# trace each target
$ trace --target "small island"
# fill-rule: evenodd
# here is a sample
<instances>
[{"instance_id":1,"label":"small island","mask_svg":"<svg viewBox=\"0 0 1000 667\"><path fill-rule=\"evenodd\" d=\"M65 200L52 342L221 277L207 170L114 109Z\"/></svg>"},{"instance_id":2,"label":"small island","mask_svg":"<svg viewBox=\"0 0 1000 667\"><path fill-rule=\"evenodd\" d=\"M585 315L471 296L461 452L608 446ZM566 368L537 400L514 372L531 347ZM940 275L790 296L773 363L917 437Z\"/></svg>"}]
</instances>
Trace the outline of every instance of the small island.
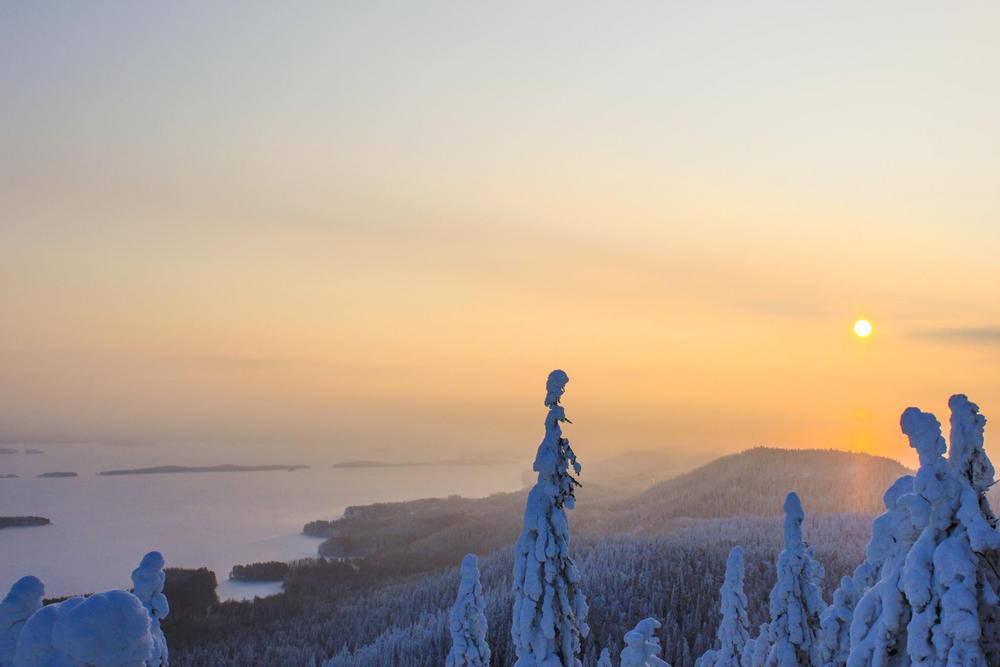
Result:
<instances>
[{"instance_id":1,"label":"small island","mask_svg":"<svg viewBox=\"0 0 1000 667\"><path fill-rule=\"evenodd\" d=\"M11 454L15 454L19 451L16 449L8 448L4 447L0 447L0 455L7 454L7 455Z\"/></svg>"},{"instance_id":2,"label":"small island","mask_svg":"<svg viewBox=\"0 0 1000 667\"><path fill-rule=\"evenodd\" d=\"M17 478L20 476L19 475L11 473L6 473L8 474L0 474L0 479L12 479Z\"/></svg>"},{"instance_id":3,"label":"small island","mask_svg":"<svg viewBox=\"0 0 1000 667\"><path fill-rule=\"evenodd\" d=\"M33 455L41 454L45 454L44 450L39 449L35 448L30 448L25 450L26 455L27 454L35 454Z\"/></svg>"},{"instance_id":4,"label":"small island","mask_svg":"<svg viewBox=\"0 0 1000 667\"><path fill-rule=\"evenodd\" d=\"M142 468L113 470L98 472L97 475L106 476L155 474L201 473L226 472L293 471L310 467L303 465L260 465L254 466L227 464L211 466L181 466L173 465Z\"/></svg>"},{"instance_id":5,"label":"small island","mask_svg":"<svg viewBox=\"0 0 1000 667\"><path fill-rule=\"evenodd\" d=\"M50 524L50 520L46 517L34 516L14 516L10 517L0 517L0 529L14 527L25 527L42 526Z\"/></svg>"},{"instance_id":6,"label":"small island","mask_svg":"<svg viewBox=\"0 0 1000 667\"><path fill-rule=\"evenodd\" d=\"M73 472L67 472L47 472L37 475L38 478L64 478L77 477L79 473Z\"/></svg>"}]
</instances>

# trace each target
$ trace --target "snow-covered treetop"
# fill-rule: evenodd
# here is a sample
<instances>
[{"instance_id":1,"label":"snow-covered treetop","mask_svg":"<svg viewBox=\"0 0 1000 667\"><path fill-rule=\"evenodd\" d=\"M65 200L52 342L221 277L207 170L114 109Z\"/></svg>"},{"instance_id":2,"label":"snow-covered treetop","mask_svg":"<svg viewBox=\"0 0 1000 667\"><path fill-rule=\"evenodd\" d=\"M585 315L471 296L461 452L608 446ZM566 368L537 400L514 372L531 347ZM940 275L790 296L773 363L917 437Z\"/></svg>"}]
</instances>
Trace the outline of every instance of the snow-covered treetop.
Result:
<instances>
[{"instance_id":1,"label":"snow-covered treetop","mask_svg":"<svg viewBox=\"0 0 1000 667\"><path fill-rule=\"evenodd\" d=\"M917 451L921 466L930 465L937 459L946 453L946 444L942 436L940 423L934 415L920 410L914 407L909 407L902 414L900 423L902 430L909 438L910 446Z\"/></svg>"},{"instance_id":2,"label":"snow-covered treetop","mask_svg":"<svg viewBox=\"0 0 1000 667\"><path fill-rule=\"evenodd\" d=\"M573 488L577 483L566 473L570 465L576 474L580 474L581 468L567 440L562 437L561 422L568 422L563 407L558 403L570 378L565 372L557 369L551 372L547 379L545 404L549 409L545 423L545 435L538 448L532 469L542 475L553 475L561 479L555 483L552 492L559 497L561 504L563 496L567 501L567 507L573 508Z\"/></svg>"},{"instance_id":3,"label":"snow-covered treetop","mask_svg":"<svg viewBox=\"0 0 1000 667\"><path fill-rule=\"evenodd\" d=\"M550 407L558 403L565 390L565 386L569 380L568 376L563 370L557 369L551 372L547 378L546 387L547 395L546 393L545 405Z\"/></svg>"},{"instance_id":4,"label":"snow-covered treetop","mask_svg":"<svg viewBox=\"0 0 1000 667\"><path fill-rule=\"evenodd\" d=\"M621 654L620 667L670 667L667 662L658 657L661 652L659 640L655 635L656 630L661 627L660 622L653 618L648 618L639 622L635 628L624 635L625 647Z\"/></svg>"},{"instance_id":5,"label":"snow-covered treetop","mask_svg":"<svg viewBox=\"0 0 1000 667\"><path fill-rule=\"evenodd\" d=\"M786 548L794 548L803 543L801 525L805 516L799 497L795 492L791 492L786 497L783 508L785 514L784 525L784 538Z\"/></svg>"},{"instance_id":6,"label":"snow-covered treetop","mask_svg":"<svg viewBox=\"0 0 1000 667\"><path fill-rule=\"evenodd\" d=\"M42 599L44 595L44 586L42 581L33 576L25 576L15 582L7 594L0 603L0 618L4 618L3 614L16 611L19 613L24 610L30 610L29 615L40 608ZM1 632L4 627L0 627Z\"/></svg>"},{"instance_id":7,"label":"snow-covered treetop","mask_svg":"<svg viewBox=\"0 0 1000 667\"><path fill-rule=\"evenodd\" d=\"M166 598L162 593L165 581L165 574L163 570L166 561L159 551L152 551L145 555L138 566L131 574L135 594L154 618L158 619L166 617L170 611Z\"/></svg>"},{"instance_id":8,"label":"snow-covered treetop","mask_svg":"<svg viewBox=\"0 0 1000 667\"><path fill-rule=\"evenodd\" d=\"M36 612L41 608L44 594L44 586L40 580L32 576L26 576L17 581L0 603L0 667L8 667L13 664L18 637L25 622Z\"/></svg>"},{"instance_id":9,"label":"snow-covered treetop","mask_svg":"<svg viewBox=\"0 0 1000 667\"><path fill-rule=\"evenodd\" d=\"M725 590L734 590L738 587L742 587L744 575L744 556L742 547L736 545L731 551L727 559L724 586Z\"/></svg>"},{"instance_id":10,"label":"snow-covered treetop","mask_svg":"<svg viewBox=\"0 0 1000 667\"><path fill-rule=\"evenodd\" d=\"M979 406L971 402L964 394L956 394L950 398L951 418L950 445L949 460L959 473L965 475L978 493L984 493L994 482L995 470L984 450L984 432L986 419L979 411Z\"/></svg>"},{"instance_id":11,"label":"snow-covered treetop","mask_svg":"<svg viewBox=\"0 0 1000 667\"><path fill-rule=\"evenodd\" d=\"M144 555L140 563L139 567L144 570L149 571L155 571L162 570L165 565L165 560L162 554L157 551L151 551Z\"/></svg>"},{"instance_id":12,"label":"snow-covered treetop","mask_svg":"<svg viewBox=\"0 0 1000 667\"><path fill-rule=\"evenodd\" d=\"M887 511L891 511L895 509L900 498L907 494L912 493L913 489L913 475L903 475L890 485L883 495L883 502Z\"/></svg>"},{"instance_id":13,"label":"snow-covered treetop","mask_svg":"<svg viewBox=\"0 0 1000 667\"><path fill-rule=\"evenodd\" d=\"M165 560L160 552L154 551L146 554L142 559L138 567L133 570L131 577L135 590L135 594L142 600L147 600L157 593L162 592L165 576L163 571Z\"/></svg>"},{"instance_id":14,"label":"snow-covered treetop","mask_svg":"<svg viewBox=\"0 0 1000 667\"><path fill-rule=\"evenodd\" d=\"M900 500L912 500L914 477L910 475L902 475L890 486L882 496L886 511L874 519L871 538L866 551L867 559L866 564L870 565L872 572L863 571L859 572L866 580L872 576L877 577L885 561L891 558L901 544L909 544L915 536L910 525L909 509L910 503L901 504Z\"/></svg>"},{"instance_id":15,"label":"snow-covered treetop","mask_svg":"<svg viewBox=\"0 0 1000 667\"><path fill-rule=\"evenodd\" d=\"M461 585L463 589L467 587L474 588L476 583L479 578L478 560L475 554L469 553L463 559L460 567Z\"/></svg>"}]
</instances>

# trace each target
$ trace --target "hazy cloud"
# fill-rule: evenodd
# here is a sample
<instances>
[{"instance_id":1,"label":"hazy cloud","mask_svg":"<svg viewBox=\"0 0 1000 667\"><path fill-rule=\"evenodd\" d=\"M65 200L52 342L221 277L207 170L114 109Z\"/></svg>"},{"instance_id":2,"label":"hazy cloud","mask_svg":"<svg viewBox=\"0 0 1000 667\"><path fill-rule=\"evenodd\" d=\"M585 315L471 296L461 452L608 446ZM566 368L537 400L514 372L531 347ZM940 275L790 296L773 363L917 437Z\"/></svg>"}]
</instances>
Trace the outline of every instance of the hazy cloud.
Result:
<instances>
[{"instance_id":1,"label":"hazy cloud","mask_svg":"<svg viewBox=\"0 0 1000 667\"><path fill-rule=\"evenodd\" d=\"M989 344L1000 344L1000 326L984 326L980 327L952 327L917 330L913 332L914 337L931 340L960 343Z\"/></svg>"}]
</instances>

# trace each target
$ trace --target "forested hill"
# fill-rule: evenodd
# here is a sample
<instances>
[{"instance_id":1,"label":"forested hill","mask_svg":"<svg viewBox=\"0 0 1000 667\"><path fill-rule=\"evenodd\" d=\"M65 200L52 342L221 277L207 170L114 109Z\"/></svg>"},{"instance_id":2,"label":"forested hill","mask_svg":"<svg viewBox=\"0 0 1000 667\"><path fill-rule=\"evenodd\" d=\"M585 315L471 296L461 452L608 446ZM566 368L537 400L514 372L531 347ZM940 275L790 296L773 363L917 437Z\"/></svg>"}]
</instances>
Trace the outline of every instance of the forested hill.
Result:
<instances>
[{"instance_id":1,"label":"forested hill","mask_svg":"<svg viewBox=\"0 0 1000 667\"><path fill-rule=\"evenodd\" d=\"M893 460L853 453L830 451L754 449L722 458L686 474L648 488L612 489L588 482L586 465L571 521L588 587L595 642L614 646L638 613L683 620L666 639L665 651L676 667L689 667L711 641L721 568L735 537L748 549L748 565L755 570L755 617L763 613L775 555L780 548L780 513L785 493L798 490L808 516L807 532L823 556L831 583L858 563L869 535L870 516L882 510L881 494L907 469ZM393 666L424 667L442 664L446 641L446 612L454 592L455 567L469 551L483 556L490 597L490 637L497 659L509 655L509 551L519 532L524 512L525 491L477 499L449 498L353 507L341 519L311 523L310 533L329 537L322 550L329 556L357 556L348 564L335 562L293 565L285 579L286 593L259 601L220 605L204 620L185 628L168 627L168 640L176 649L171 662L179 667L225 667L243 664L310 665L335 654L346 642L351 658L336 663L356 667L387 664L378 656L407 655ZM638 580L670 590L633 590ZM617 579L609 582L606 559L613 559ZM651 562L664 570L654 576L645 570ZM769 518L727 520L756 513ZM617 609L625 601L638 608Z\"/></svg>"},{"instance_id":2,"label":"forested hill","mask_svg":"<svg viewBox=\"0 0 1000 667\"><path fill-rule=\"evenodd\" d=\"M621 508L631 508L643 527L651 521L654 525L666 519L681 517L700 518L720 518L749 515L780 515L784 495L791 490L798 492L810 514L841 513L877 514L883 511L882 495L894 480L910 471L895 460L867 454L834 450L795 450L759 447L718 459L693 471L654 485L637 498L621 504Z\"/></svg>"},{"instance_id":3,"label":"forested hill","mask_svg":"<svg viewBox=\"0 0 1000 667\"><path fill-rule=\"evenodd\" d=\"M780 516L784 496L790 489L799 492L809 514L846 513L878 514L883 510L882 493L907 469L894 460L864 454L830 450L796 450L757 448L718 459L690 472L644 489L625 490L588 483L585 467L577 507L571 514L571 522L576 533L597 536L636 532L662 535L675 529L672 520L686 518L722 518L751 515ZM397 553L408 561L419 552L423 561L435 556L443 564L471 550L484 554L509 543L521 524L525 493L500 493L482 499L446 498L350 507L343 518L331 521L316 521L306 526L305 533L329 538L319 551L327 557L364 556L374 553Z\"/></svg>"}]
</instances>

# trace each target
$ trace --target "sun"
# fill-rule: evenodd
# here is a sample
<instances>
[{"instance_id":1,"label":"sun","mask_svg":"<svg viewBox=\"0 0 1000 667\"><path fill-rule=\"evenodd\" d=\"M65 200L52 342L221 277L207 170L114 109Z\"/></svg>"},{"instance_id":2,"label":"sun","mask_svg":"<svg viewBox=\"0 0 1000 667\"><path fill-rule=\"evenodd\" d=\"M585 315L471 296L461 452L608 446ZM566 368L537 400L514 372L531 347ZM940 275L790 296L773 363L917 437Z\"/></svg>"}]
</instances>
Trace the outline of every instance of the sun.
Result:
<instances>
[{"instance_id":1,"label":"sun","mask_svg":"<svg viewBox=\"0 0 1000 667\"><path fill-rule=\"evenodd\" d=\"M873 328L871 322L865 319L860 319L855 322L853 328L856 335L862 338L868 337L872 332Z\"/></svg>"}]
</instances>

